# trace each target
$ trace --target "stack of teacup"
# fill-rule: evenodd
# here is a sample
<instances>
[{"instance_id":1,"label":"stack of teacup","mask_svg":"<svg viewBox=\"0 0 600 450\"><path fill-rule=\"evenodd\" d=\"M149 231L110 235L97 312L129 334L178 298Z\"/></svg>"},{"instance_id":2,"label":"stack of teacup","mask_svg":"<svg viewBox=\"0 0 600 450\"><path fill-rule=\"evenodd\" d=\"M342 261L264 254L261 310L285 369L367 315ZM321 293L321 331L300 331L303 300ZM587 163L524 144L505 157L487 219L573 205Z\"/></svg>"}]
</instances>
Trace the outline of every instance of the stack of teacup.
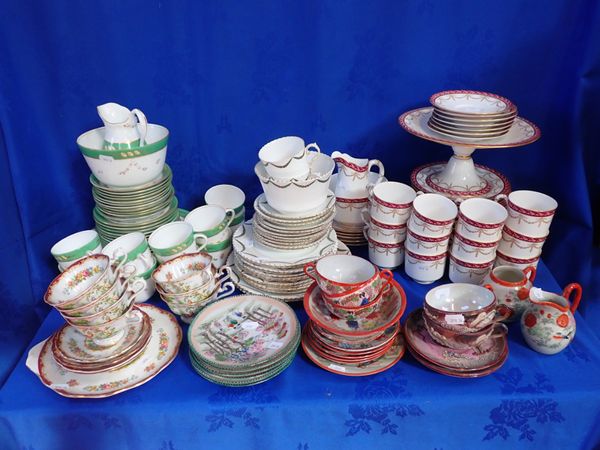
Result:
<instances>
[{"instance_id":1,"label":"stack of teacup","mask_svg":"<svg viewBox=\"0 0 600 450\"><path fill-rule=\"evenodd\" d=\"M233 209L234 213L233 219L229 225L233 234L242 225L245 220L245 194L241 189L235 186L226 184L212 186L205 194L204 199L207 205L218 205L226 210Z\"/></svg>"},{"instance_id":2,"label":"stack of teacup","mask_svg":"<svg viewBox=\"0 0 600 450\"><path fill-rule=\"evenodd\" d=\"M508 196L502 195L497 197L498 201L505 203L508 215L502 234L497 253L496 266L509 265L524 269L530 266L537 267L543 246L549 234L549 228L557 207L557 201L545 194L533 191L522 190L512 192Z\"/></svg>"},{"instance_id":3,"label":"stack of teacup","mask_svg":"<svg viewBox=\"0 0 600 450\"><path fill-rule=\"evenodd\" d=\"M458 210L454 202L439 194L428 193L419 195L414 199L412 211L408 223L407 237L405 243L405 270L407 275L417 282L423 284L428 284L440 279L444 273L447 256L447 249Z\"/></svg>"},{"instance_id":4,"label":"stack of teacup","mask_svg":"<svg viewBox=\"0 0 600 450\"><path fill-rule=\"evenodd\" d=\"M496 253L507 213L504 207L492 200L481 198L472 198L464 201L460 204L458 220L455 229L450 256L449 276L451 281L459 283L481 284L482 280L489 274L496 258Z\"/></svg>"},{"instance_id":5,"label":"stack of teacup","mask_svg":"<svg viewBox=\"0 0 600 450\"><path fill-rule=\"evenodd\" d=\"M417 194L411 187L402 183L385 181L374 186L368 186L370 207L361 211L365 226L363 232L368 241L370 261L381 267L392 269L402 264L404 260L404 244L407 234L407 225L412 209L413 202Z\"/></svg>"},{"instance_id":6,"label":"stack of teacup","mask_svg":"<svg viewBox=\"0 0 600 450\"><path fill-rule=\"evenodd\" d=\"M70 235L60 240L51 248L50 252L57 261L59 271L62 272L76 262L85 257L102 251L102 245L98 233L94 230L85 230Z\"/></svg>"},{"instance_id":7,"label":"stack of teacup","mask_svg":"<svg viewBox=\"0 0 600 450\"><path fill-rule=\"evenodd\" d=\"M151 274L161 298L175 314L179 315L184 322L190 323L199 311L209 304L232 294L235 290L235 286L229 280L231 273L230 269L226 266L219 269L215 268L212 257L208 254L203 252L184 254L164 262Z\"/></svg>"},{"instance_id":8,"label":"stack of teacup","mask_svg":"<svg viewBox=\"0 0 600 450\"><path fill-rule=\"evenodd\" d=\"M115 343L121 338L128 321L129 313L133 307L135 299L144 287L140 280L130 283L131 269L124 267L125 260L111 261L107 255L101 254L95 254L84 258L69 267L52 281L44 296L44 301L57 309L66 321L84 335L92 340L94 344L103 347L107 347Z\"/></svg>"},{"instance_id":9,"label":"stack of teacup","mask_svg":"<svg viewBox=\"0 0 600 450\"><path fill-rule=\"evenodd\" d=\"M135 299L137 303L147 301L155 293L155 283L151 277L152 273L156 268L158 263L151 251L145 236L140 232L133 232L120 237L112 241L103 248L102 253L117 261L125 260L124 269L131 267L132 277L132 281L138 279L143 281L144 287Z\"/></svg>"}]
</instances>

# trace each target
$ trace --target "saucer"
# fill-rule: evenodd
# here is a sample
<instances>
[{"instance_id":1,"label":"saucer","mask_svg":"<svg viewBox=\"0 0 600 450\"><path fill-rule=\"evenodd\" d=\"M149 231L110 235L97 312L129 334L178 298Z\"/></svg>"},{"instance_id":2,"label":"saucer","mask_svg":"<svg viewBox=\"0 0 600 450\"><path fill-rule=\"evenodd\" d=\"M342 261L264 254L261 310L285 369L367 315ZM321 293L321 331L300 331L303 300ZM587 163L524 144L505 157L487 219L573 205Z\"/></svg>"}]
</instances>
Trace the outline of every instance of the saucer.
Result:
<instances>
[{"instance_id":1,"label":"saucer","mask_svg":"<svg viewBox=\"0 0 600 450\"><path fill-rule=\"evenodd\" d=\"M316 282L311 285L304 296L304 308L309 316L318 326L338 335L349 336L364 336L375 335L381 333L400 319L406 307L406 297L404 291L397 281L392 280L392 288L388 292L383 294L379 310L368 316L360 320L360 330L359 325L356 321L347 321L332 314L327 308L321 294L321 291Z\"/></svg>"},{"instance_id":2,"label":"saucer","mask_svg":"<svg viewBox=\"0 0 600 450\"><path fill-rule=\"evenodd\" d=\"M307 339L303 336L301 345L307 357L318 366L330 372L342 375L351 376L364 376L371 375L385 371L395 365L402 357L405 351L405 347L404 340L401 334L398 334L390 349L382 356L371 361L359 363L346 363L334 362L321 356L316 352Z\"/></svg>"},{"instance_id":3,"label":"saucer","mask_svg":"<svg viewBox=\"0 0 600 450\"><path fill-rule=\"evenodd\" d=\"M76 373L62 368L54 359L51 348L51 339L46 341L40 353L38 360L38 372L42 383L62 396L80 398L95 398L108 397L129 390L145 383L155 377L171 363L177 354L182 336L182 331L175 318L171 313L151 305L145 304L138 304L133 308L138 308L148 315L152 324L152 334L146 347L137 359L123 368L91 374Z\"/></svg>"},{"instance_id":4,"label":"saucer","mask_svg":"<svg viewBox=\"0 0 600 450\"><path fill-rule=\"evenodd\" d=\"M422 315L423 308L415 309L407 318L404 327L407 344L420 358L428 362L428 367L432 365L451 372L474 372L483 371L497 365L501 360L505 359L508 349L506 335L490 338L481 353L473 349L456 350L440 345L431 338L425 327Z\"/></svg>"},{"instance_id":5,"label":"saucer","mask_svg":"<svg viewBox=\"0 0 600 450\"><path fill-rule=\"evenodd\" d=\"M399 331L400 327L399 321L387 329L381 334L374 339L367 341L368 340L363 340L355 342L342 340L342 336L336 336L328 333L326 330L322 329L311 320L309 324L314 337L318 339L322 345L335 349L342 350L349 354L366 352L369 351L374 351L383 347L391 341Z\"/></svg>"}]
</instances>

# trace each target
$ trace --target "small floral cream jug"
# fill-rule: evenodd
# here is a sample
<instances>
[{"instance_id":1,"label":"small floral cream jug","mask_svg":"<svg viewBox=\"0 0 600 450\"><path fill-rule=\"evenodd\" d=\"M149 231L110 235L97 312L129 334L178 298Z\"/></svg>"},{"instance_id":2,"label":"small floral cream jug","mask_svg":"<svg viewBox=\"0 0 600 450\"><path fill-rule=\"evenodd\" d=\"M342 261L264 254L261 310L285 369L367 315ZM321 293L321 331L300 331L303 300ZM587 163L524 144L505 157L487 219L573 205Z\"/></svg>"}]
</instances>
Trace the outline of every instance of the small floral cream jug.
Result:
<instances>
[{"instance_id":1,"label":"small floral cream jug","mask_svg":"<svg viewBox=\"0 0 600 450\"><path fill-rule=\"evenodd\" d=\"M536 270L532 265L522 270L516 267L510 266L499 266L495 268L486 276L481 285L490 285L498 301L499 309L506 317L505 322L511 322L519 319L523 312L529 305L529 300L530 290L535 279L536 274Z\"/></svg>"},{"instance_id":2,"label":"small floral cream jug","mask_svg":"<svg viewBox=\"0 0 600 450\"><path fill-rule=\"evenodd\" d=\"M384 178L384 166L380 161L375 159L371 160L364 158L363 159L355 158L347 154L338 151L334 151L331 156L336 163L338 168L337 181L335 188L335 194L339 197L347 197L351 195L354 198L359 198L356 196L367 197L367 184L378 184ZM370 169L375 166L379 168L378 178L372 183L369 179L371 174Z\"/></svg>"},{"instance_id":3,"label":"small floral cream jug","mask_svg":"<svg viewBox=\"0 0 600 450\"><path fill-rule=\"evenodd\" d=\"M145 143L147 128L147 121L146 117L140 110L136 109L130 110L116 103L107 103L97 107L98 113L104 124L104 149L128 149L143 146Z\"/></svg>"},{"instance_id":4,"label":"small floral cream jug","mask_svg":"<svg viewBox=\"0 0 600 450\"><path fill-rule=\"evenodd\" d=\"M538 288L531 288L529 298L531 303L524 312L521 318L521 329L525 340L532 349L544 354L555 354L563 350L573 340L576 330L576 323L573 315L579 304L582 294L582 287L576 283L572 283L565 287L562 295L545 292ZM572 305L568 300L573 292L575 296Z\"/></svg>"}]
</instances>

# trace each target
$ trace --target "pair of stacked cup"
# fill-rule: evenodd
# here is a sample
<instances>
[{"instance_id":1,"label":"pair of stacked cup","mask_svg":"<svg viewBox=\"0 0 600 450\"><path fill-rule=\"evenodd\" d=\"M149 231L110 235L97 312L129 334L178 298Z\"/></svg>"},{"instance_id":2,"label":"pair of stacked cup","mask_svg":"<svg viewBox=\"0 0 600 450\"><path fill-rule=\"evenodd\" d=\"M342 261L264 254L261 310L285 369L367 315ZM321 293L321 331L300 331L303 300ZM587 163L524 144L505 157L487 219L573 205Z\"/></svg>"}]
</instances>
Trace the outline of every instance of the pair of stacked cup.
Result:
<instances>
[{"instance_id":1,"label":"pair of stacked cup","mask_svg":"<svg viewBox=\"0 0 600 450\"><path fill-rule=\"evenodd\" d=\"M245 209L244 205L245 201L245 194L241 189L235 186L227 184L222 184L211 187L205 194L204 198L207 205L215 205L220 206L226 210L233 209L234 213L234 217L229 225L232 231L232 234L242 225L245 220Z\"/></svg>"},{"instance_id":2,"label":"pair of stacked cup","mask_svg":"<svg viewBox=\"0 0 600 450\"><path fill-rule=\"evenodd\" d=\"M160 264L183 254L195 253L202 250L206 247L208 239L205 235L195 232L191 224L182 221L178 222L173 222L162 226L155 230L150 236L148 240L149 245L154 255Z\"/></svg>"},{"instance_id":3,"label":"pair of stacked cup","mask_svg":"<svg viewBox=\"0 0 600 450\"><path fill-rule=\"evenodd\" d=\"M423 284L429 284L443 277L447 256L447 250L452 230L458 210L454 202L439 194L428 193L417 196L413 203L413 208L408 223L408 234L406 242L405 269L407 275L417 282Z\"/></svg>"},{"instance_id":4,"label":"pair of stacked cup","mask_svg":"<svg viewBox=\"0 0 600 450\"><path fill-rule=\"evenodd\" d=\"M462 283L480 284L485 277L489 274L496 258L496 251L507 213L504 207L492 200L481 198L472 198L461 202L459 209L459 219L456 226L450 256L449 276L452 282Z\"/></svg>"},{"instance_id":5,"label":"pair of stacked cup","mask_svg":"<svg viewBox=\"0 0 600 450\"><path fill-rule=\"evenodd\" d=\"M378 184L368 186L369 199L370 205L369 210L364 209L361 214L365 223L364 233L369 245L369 260L379 266L394 269L404 262L404 244L407 234L407 222L410 216L413 202L417 194L411 187L399 182L383 182Z\"/></svg>"},{"instance_id":6,"label":"pair of stacked cup","mask_svg":"<svg viewBox=\"0 0 600 450\"><path fill-rule=\"evenodd\" d=\"M183 222L191 225L195 234L200 235L206 238L206 245L203 250L211 255L213 259L212 264L218 268L222 267L226 262L232 247L232 232L230 225L234 219L235 215L235 211L231 208L227 209L217 205L207 205L196 208L188 213Z\"/></svg>"},{"instance_id":7,"label":"pair of stacked cup","mask_svg":"<svg viewBox=\"0 0 600 450\"><path fill-rule=\"evenodd\" d=\"M70 235L60 240L51 248L50 252L57 261L59 271L62 272L76 262L85 257L102 251L102 245L98 233L93 229L78 232Z\"/></svg>"}]
</instances>

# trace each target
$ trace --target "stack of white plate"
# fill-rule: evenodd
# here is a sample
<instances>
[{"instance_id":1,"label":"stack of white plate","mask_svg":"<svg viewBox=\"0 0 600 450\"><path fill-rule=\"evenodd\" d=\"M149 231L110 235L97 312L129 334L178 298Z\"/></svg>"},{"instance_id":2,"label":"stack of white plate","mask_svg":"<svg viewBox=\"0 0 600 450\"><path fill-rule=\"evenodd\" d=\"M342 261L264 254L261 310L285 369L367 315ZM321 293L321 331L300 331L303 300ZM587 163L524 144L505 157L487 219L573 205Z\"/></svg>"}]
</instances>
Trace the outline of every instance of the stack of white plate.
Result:
<instances>
[{"instance_id":1,"label":"stack of white plate","mask_svg":"<svg viewBox=\"0 0 600 450\"><path fill-rule=\"evenodd\" d=\"M485 92L462 90L458 91L445 91L434 94L429 100L434 108L428 123L429 128L437 132L448 136L479 140L497 138L507 133L512 126L517 114L517 107L509 100L498 95Z\"/></svg>"},{"instance_id":2,"label":"stack of white plate","mask_svg":"<svg viewBox=\"0 0 600 450\"><path fill-rule=\"evenodd\" d=\"M294 301L301 300L312 281L304 272L303 268L306 263L313 262L324 256L338 253L338 239L334 230L330 229L326 237L311 247L299 250L283 251L267 247L256 241L252 220L247 222L237 230L233 238L233 255L228 264L232 264L234 284L242 291L249 294L266 295L284 301ZM349 253L348 248L341 244L340 252Z\"/></svg>"},{"instance_id":3,"label":"stack of white plate","mask_svg":"<svg viewBox=\"0 0 600 450\"><path fill-rule=\"evenodd\" d=\"M109 186L100 182L94 175L90 176L93 196L96 206L93 211L93 217L95 221L97 230L103 245L125 234L136 231L144 233L147 237L160 226L180 218L180 213L172 182L172 172L166 163L163 170L156 179L142 185L127 187L121 187Z\"/></svg>"},{"instance_id":4,"label":"stack of white plate","mask_svg":"<svg viewBox=\"0 0 600 450\"><path fill-rule=\"evenodd\" d=\"M335 212L335 196L332 192L328 192L325 204L313 210L307 212L290 214L282 214L269 205L263 193L254 202L255 213L253 218L254 236L256 242L273 249L286 250L299 250L313 247L326 238L332 227L332 222Z\"/></svg>"}]
</instances>

